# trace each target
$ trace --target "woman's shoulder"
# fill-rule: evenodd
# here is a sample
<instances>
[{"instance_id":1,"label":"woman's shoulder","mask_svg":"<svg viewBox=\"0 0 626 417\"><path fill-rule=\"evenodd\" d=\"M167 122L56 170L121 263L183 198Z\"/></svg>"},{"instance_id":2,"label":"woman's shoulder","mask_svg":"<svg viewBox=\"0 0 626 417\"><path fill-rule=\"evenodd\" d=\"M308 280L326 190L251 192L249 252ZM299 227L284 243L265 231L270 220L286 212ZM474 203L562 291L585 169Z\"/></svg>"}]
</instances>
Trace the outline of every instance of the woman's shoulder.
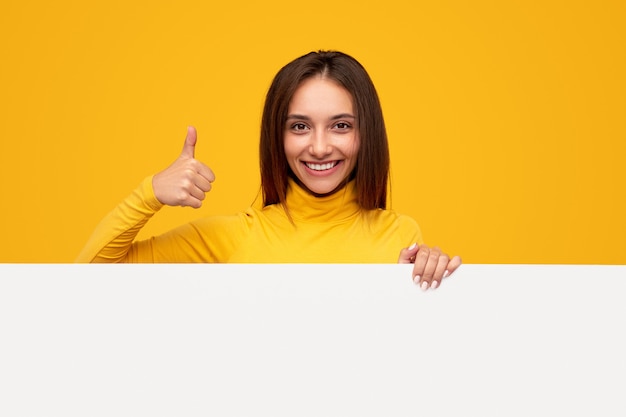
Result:
<instances>
[{"instance_id":1,"label":"woman's shoulder","mask_svg":"<svg viewBox=\"0 0 626 417\"><path fill-rule=\"evenodd\" d=\"M366 218L368 222L381 232L385 231L399 237L403 241L417 241L421 242L422 236L421 230L419 224L413 217L390 209L369 210Z\"/></svg>"},{"instance_id":2,"label":"woman's shoulder","mask_svg":"<svg viewBox=\"0 0 626 417\"><path fill-rule=\"evenodd\" d=\"M398 212L392 209L377 209L368 211L373 216L382 220L397 222L402 224L413 225L417 225L417 221L412 217L408 215Z\"/></svg>"}]
</instances>

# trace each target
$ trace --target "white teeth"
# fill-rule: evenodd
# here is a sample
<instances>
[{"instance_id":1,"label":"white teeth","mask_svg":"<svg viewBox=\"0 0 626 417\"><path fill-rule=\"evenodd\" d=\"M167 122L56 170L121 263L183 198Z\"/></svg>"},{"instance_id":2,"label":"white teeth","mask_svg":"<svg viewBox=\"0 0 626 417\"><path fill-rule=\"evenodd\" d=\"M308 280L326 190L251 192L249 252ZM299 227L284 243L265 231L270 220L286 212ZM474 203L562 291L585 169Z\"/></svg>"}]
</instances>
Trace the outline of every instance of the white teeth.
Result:
<instances>
[{"instance_id":1,"label":"white teeth","mask_svg":"<svg viewBox=\"0 0 626 417\"><path fill-rule=\"evenodd\" d=\"M323 164L317 164L306 162L304 163L308 166L307 167L313 170L320 171L327 170L333 168L339 162L336 161Z\"/></svg>"}]
</instances>

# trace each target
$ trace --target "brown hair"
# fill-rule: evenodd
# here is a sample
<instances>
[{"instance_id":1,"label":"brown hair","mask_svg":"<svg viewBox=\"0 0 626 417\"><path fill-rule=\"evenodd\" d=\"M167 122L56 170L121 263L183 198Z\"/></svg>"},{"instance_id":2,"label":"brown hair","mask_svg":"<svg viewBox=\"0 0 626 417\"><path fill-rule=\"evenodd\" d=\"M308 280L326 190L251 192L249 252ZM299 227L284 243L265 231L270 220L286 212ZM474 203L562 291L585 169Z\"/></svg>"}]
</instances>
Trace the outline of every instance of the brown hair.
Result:
<instances>
[{"instance_id":1,"label":"brown hair","mask_svg":"<svg viewBox=\"0 0 626 417\"><path fill-rule=\"evenodd\" d=\"M357 126L360 142L356 165L352 174L355 179L358 202L363 209L386 208L387 198L387 183L389 175L389 151L386 131L380 102L372 81L363 66L349 55L336 51L309 52L286 65L277 73L267 93L262 117L260 147L261 182L264 206L285 202L290 171L284 150L284 132L290 102L296 90L303 81L315 75L321 74L325 77L333 80L346 89L352 96L357 118Z\"/></svg>"}]
</instances>

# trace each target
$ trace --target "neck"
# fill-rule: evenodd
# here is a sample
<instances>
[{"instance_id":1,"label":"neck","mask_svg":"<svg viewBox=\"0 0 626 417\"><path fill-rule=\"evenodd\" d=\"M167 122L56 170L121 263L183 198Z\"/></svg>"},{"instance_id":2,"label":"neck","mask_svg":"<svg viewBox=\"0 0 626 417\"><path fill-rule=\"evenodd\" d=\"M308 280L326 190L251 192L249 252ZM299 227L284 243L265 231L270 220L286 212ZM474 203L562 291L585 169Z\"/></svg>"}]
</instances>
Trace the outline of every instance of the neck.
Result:
<instances>
[{"instance_id":1,"label":"neck","mask_svg":"<svg viewBox=\"0 0 626 417\"><path fill-rule=\"evenodd\" d=\"M287 198L283 206L288 216L295 221L335 221L344 219L358 213L361 209L357 201L357 195L354 181L349 181L330 193L322 195L317 195L290 178L288 182Z\"/></svg>"}]
</instances>

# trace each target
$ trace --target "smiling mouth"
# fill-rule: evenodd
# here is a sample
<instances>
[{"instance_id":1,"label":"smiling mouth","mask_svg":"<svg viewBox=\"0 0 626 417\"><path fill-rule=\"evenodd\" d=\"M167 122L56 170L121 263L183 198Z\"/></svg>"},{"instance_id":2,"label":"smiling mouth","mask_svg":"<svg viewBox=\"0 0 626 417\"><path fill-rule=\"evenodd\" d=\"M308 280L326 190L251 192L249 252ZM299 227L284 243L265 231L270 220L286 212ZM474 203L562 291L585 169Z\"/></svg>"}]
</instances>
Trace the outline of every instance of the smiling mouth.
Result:
<instances>
[{"instance_id":1,"label":"smiling mouth","mask_svg":"<svg viewBox=\"0 0 626 417\"><path fill-rule=\"evenodd\" d=\"M325 171L333 168L337 165L338 165L340 161L333 161L331 162L324 163L320 164L318 163L304 162L304 164L310 169L316 171Z\"/></svg>"}]
</instances>

